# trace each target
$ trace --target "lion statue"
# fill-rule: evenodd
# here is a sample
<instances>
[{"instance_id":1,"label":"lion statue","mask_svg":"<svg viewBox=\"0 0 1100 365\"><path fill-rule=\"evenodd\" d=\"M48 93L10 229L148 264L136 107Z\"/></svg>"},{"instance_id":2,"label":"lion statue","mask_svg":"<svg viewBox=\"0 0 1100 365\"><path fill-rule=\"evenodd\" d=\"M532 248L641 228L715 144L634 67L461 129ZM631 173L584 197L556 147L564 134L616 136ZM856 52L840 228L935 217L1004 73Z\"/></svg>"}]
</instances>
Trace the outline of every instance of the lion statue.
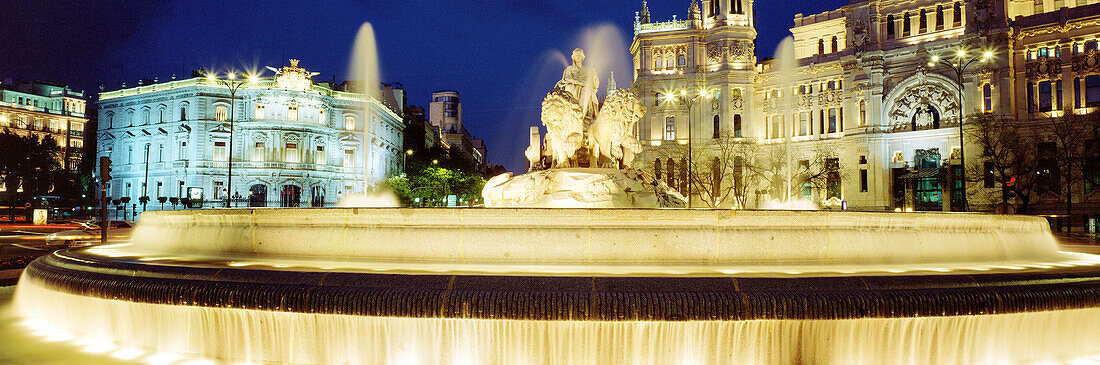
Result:
<instances>
[{"instance_id":1,"label":"lion statue","mask_svg":"<svg viewBox=\"0 0 1100 365\"><path fill-rule=\"evenodd\" d=\"M618 89L608 96L589 130L586 144L591 156L591 162L590 166L604 168L622 168L629 167L633 160L635 155L641 151L641 146L632 134L636 123L644 116L646 109L633 91L625 89Z\"/></svg>"},{"instance_id":2,"label":"lion statue","mask_svg":"<svg viewBox=\"0 0 1100 365\"><path fill-rule=\"evenodd\" d=\"M552 168L574 167L572 160L583 143L583 121L582 110L577 101L569 92L556 87L544 100L542 106L542 121L546 128L545 144L546 152L551 158Z\"/></svg>"}]
</instances>

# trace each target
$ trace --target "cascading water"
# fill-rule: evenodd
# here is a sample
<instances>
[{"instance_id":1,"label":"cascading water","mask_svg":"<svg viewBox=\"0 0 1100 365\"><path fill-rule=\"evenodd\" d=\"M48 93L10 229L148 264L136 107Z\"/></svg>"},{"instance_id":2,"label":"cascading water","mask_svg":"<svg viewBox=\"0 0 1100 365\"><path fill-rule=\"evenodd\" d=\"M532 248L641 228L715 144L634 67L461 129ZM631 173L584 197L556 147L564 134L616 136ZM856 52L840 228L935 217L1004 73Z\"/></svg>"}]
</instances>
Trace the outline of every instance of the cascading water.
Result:
<instances>
[{"instance_id":1,"label":"cascading water","mask_svg":"<svg viewBox=\"0 0 1100 365\"><path fill-rule=\"evenodd\" d=\"M349 66L349 75L354 82L361 83L361 88L360 92L364 94L365 100L363 113L359 116L367 141L372 134L374 125L366 116L371 115L372 102L378 100L380 96L379 84L380 80L380 70L378 53L374 29L371 23L365 22L360 27L356 35ZM368 191L373 187L371 183L382 180L379 169L373 150L373 146L365 142L363 150L364 180L366 184L363 191Z\"/></svg>"},{"instance_id":2,"label":"cascading water","mask_svg":"<svg viewBox=\"0 0 1100 365\"><path fill-rule=\"evenodd\" d=\"M109 356L136 359L207 359L226 362L409 364L516 363L574 364L579 363L903 363L922 364L1068 362L1100 356L1100 302L1100 257L1059 252L1042 219L941 214L543 209L327 209L323 210L235 210L148 213L131 244L61 252L32 264L22 278L13 307L30 329L48 339L73 343Z\"/></svg>"}]
</instances>

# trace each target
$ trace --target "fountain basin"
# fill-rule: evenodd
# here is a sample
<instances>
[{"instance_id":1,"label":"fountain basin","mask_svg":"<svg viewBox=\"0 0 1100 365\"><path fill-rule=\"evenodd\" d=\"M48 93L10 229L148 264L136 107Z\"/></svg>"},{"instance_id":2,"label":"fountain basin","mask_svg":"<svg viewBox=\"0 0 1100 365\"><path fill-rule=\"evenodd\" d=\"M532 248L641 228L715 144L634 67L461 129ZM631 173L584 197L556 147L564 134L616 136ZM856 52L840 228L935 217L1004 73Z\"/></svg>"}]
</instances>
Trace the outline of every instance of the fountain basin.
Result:
<instances>
[{"instance_id":1,"label":"fountain basin","mask_svg":"<svg viewBox=\"0 0 1100 365\"><path fill-rule=\"evenodd\" d=\"M15 310L32 324L78 338L94 338L150 353L173 353L228 362L323 363L618 363L625 359L638 363L1002 363L1044 361L1071 362L1100 354L1100 258L1060 252L1043 219L963 214L919 214L831 212L537 209L341 209L301 210L240 209L192 212L150 212L136 231L134 244L66 250L33 262L25 271L15 299Z\"/></svg>"}]
</instances>

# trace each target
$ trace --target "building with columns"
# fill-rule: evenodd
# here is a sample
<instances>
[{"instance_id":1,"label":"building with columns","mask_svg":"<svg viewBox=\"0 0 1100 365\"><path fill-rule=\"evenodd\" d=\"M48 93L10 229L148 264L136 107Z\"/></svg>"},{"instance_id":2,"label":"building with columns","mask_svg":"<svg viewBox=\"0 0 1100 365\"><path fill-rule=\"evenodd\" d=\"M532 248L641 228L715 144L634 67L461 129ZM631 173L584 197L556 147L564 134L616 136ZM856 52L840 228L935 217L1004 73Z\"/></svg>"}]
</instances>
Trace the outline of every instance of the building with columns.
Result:
<instances>
[{"instance_id":1,"label":"building with columns","mask_svg":"<svg viewBox=\"0 0 1100 365\"><path fill-rule=\"evenodd\" d=\"M186 197L189 190L201 191L207 206L222 204L230 193L237 206L331 206L348 194L360 192L388 177L400 174L403 121L397 108L404 100L391 107L370 96L335 87L334 83L316 83L309 79L314 75L298 65L298 60L291 60L291 64L278 69L274 78L252 80L240 79L241 87L234 94L220 81L195 73L192 78L154 83L102 93L99 100L100 112L98 155L111 157L114 176L107 187L111 198L129 197L136 203L142 195L150 197L149 209L159 208L158 197ZM230 158L232 162L232 187L228 178Z\"/></svg>"},{"instance_id":2,"label":"building with columns","mask_svg":"<svg viewBox=\"0 0 1100 365\"><path fill-rule=\"evenodd\" d=\"M823 204L842 202L852 209L883 210L961 210L966 199L970 210L989 210L994 203L975 193L986 187L980 182L963 183L963 158L968 166L984 157L967 136L960 144L960 114L990 113L1020 120L1047 118L1070 106L1088 106L1089 81L1094 79L1100 104L1099 62L1091 62L1100 32L1100 5L1070 0L893 1L889 0L853 1L839 9L811 15L795 15L789 47L780 46L775 58L757 62L755 44L756 31L780 31L755 27L752 0L703 0L684 3L689 15L685 20L657 21L645 5L635 14L634 39L630 50L634 58L635 88L649 110L636 129L645 150L635 163L660 175L672 185L683 185L686 147L705 157L723 137L758 145L761 150L782 151L789 171L822 155L818 151L829 151L822 166L840 166L821 185L748 187L745 207L751 208L789 193ZM954 68L959 50L965 50L961 77ZM722 183L737 184L743 171L733 171Z\"/></svg>"}]
</instances>

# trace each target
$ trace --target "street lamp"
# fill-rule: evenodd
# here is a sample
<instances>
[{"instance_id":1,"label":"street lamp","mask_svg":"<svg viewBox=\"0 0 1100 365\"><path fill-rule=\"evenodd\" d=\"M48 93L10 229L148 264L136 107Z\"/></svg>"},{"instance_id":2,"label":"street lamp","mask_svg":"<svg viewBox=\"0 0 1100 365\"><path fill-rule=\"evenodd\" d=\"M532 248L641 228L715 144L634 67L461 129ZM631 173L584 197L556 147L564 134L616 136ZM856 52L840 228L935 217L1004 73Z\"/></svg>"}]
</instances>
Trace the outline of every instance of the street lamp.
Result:
<instances>
[{"instance_id":1,"label":"street lamp","mask_svg":"<svg viewBox=\"0 0 1100 365\"><path fill-rule=\"evenodd\" d=\"M235 95L240 88L246 84L250 85L254 85L259 82L259 75L248 75L243 79L237 81L237 74L233 72L229 72L226 79L219 79L215 73L206 73L207 80L211 82L219 82L225 86L230 93L231 106L229 119L230 123L230 140L227 149L227 163L228 167L227 178L226 203L225 207L230 209L232 202L232 195L233 191L232 184L232 162L234 143L235 121Z\"/></svg>"},{"instance_id":2,"label":"street lamp","mask_svg":"<svg viewBox=\"0 0 1100 365\"><path fill-rule=\"evenodd\" d=\"M945 66L954 73L958 88L959 134L960 141L959 156L960 161L962 188L961 199L962 211L968 211L968 201L966 193L966 177L964 129L963 87L964 89L963 78L964 74L968 68L976 63L983 64L992 60L995 54L991 51L987 50L979 54L971 55L968 49L959 48L952 57L943 58L937 55L932 56L928 65L930 67L941 65Z\"/></svg>"},{"instance_id":3,"label":"street lamp","mask_svg":"<svg viewBox=\"0 0 1100 365\"><path fill-rule=\"evenodd\" d=\"M709 100L712 96L711 91L704 88L700 90L698 95L689 97L688 90L680 90L679 93L672 93L665 99L668 101L675 101L682 105L686 104L688 117L688 139L687 143L688 147L687 166L688 175L687 200L687 206L690 210L692 206L693 181L692 170L693 161L692 150L692 129L692 115L691 110L697 101L704 98Z\"/></svg>"},{"instance_id":4,"label":"street lamp","mask_svg":"<svg viewBox=\"0 0 1100 365\"><path fill-rule=\"evenodd\" d=\"M403 169L402 167L403 172L407 174L407 157L413 155L414 151L411 149L409 149L405 151L405 155L403 157Z\"/></svg>"}]
</instances>

